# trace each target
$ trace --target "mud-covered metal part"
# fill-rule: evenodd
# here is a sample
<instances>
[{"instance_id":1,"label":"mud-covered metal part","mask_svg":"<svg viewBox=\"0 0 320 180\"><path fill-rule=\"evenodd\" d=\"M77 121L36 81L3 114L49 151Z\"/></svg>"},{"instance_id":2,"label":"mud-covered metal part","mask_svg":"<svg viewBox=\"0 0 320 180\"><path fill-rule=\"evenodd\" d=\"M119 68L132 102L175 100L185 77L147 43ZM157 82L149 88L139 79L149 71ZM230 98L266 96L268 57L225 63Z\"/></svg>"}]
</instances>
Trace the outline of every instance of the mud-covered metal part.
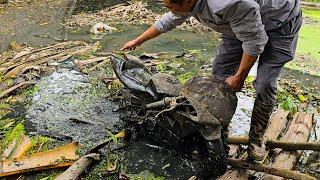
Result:
<instances>
[{"instance_id":1,"label":"mud-covered metal part","mask_svg":"<svg viewBox=\"0 0 320 180\"><path fill-rule=\"evenodd\" d=\"M156 88L157 93L164 94L168 96L180 96L182 92L182 86L179 81L175 76L169 74L161 73L157 73L151 77L151 79Z\"/></svg>"},{"instance_id":2,"label":"mud-covered metal part","mask_svg":"<svg viewBox=\"0 0 320 180\"><path fill-rule=\"evenodd\" d=\"M197 177L201 177L203 179L208 179L219 176L225 172L226 168L226 154L221 139L212 141L206 140L198 131L204 127L193 121L190 119L190 115L196 115L195 110L188 101L180 102L179 106L172 110L163 112L156 119L156 115L163 109L145 109L140 105L142 104L131 92L126 89L124 89L119 111L120 119L123 120L126 131L133 140L144 138L150 139L161 146L170 147L182 152L186 155L192 157L201 161L201 166L197 167L198 171ZM194 152L198 152L195 158Z\"/></svg>"},{"instance_id":3,"label":"mud-covered metal part","mask_svg":"<svg viewBox=\"0 0 320 180\"><path fill-rule=\"evenodd\" d=\"M143 64L137 61L131 60L126 60L122 58L114 56L111 59L112 66L114 71L116 75L123 84L129 89L134 92L144 93L153 97L156 101L159 97L159 96L153 83L151 80L152 74Z\"/></svg>"},{"instance_id":4,"label":"mud-covered metal part","mask_svg":"<svg viewBox=\"0 0 320 180\"><path fill-rule=\"evenodd\" d=\"M192 120L199 124L203 126L203 128L199 129L203 137L208 140L213 140L221 138L221 132L222 128L227 128L233 116L236 109L237 103L237 98L234 92L228 88L225 84L211 76L196 76L189 80L184 86L183 90L183 94L192 105L196 111L196 116L190 115Z\"/></svg>"}]
</instances>

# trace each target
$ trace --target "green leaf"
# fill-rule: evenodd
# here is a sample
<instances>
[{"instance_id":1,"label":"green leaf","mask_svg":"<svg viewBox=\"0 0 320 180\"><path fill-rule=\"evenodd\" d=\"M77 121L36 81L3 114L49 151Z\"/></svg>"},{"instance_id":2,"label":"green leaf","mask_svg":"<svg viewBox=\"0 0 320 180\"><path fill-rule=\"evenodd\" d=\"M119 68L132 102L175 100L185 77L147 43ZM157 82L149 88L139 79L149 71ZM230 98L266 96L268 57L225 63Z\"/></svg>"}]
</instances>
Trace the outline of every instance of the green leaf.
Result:
<instances>
[{"instance_id":1,"label":"green leaf","mask_svg":"<svg viewBox=\"0 0 320 180\"><path fill-rule=\"evenodd\" d=\"M285 110L290 111L291 114L293 114L297 112L297 108L296 104L295 104L290 96L288 96L286 100L282 103L280 107Z\"/></svg>"},{"instance_id":2,"label":"green leaf","mask_svg":"<svg viewBox=\"0 0 320 180\"><path fill-rule=\"evenodd\" d=\"M113 142L116 144L118 143L118 139L115 135L110 132L108 132Z\"/></svg>"},{"instance_id":3,"label":"green leaf","mask_svg":"<svg viewBox=\"0 0 320 180\"><path fill-rule=\"evenodd\" d=\"M167 68L163 65L165 64L158 64L156 67L156 68L158 72L162 72Z\"/></svg>"},{"instance_id":4,"label":"green leaf","mask_svg":"<svg viewBox=\"0 0 320 180\"><path fill-rule=\"evenodd\" d=\"M179 76L178 77L179 82L181 82L183 84L186 82L197 73L193 72L195 71L190 71L186 73Z\"/></svg>"},{"instance_id":5,"label":"green leaf","mask_svg":"<svg viewBox=\"0 0 320 180\"><path fill-rule=\"evenodd\" d=\"M255 80L255 76L249 76L251 75L247 76L247 78L245 80L246 82L251 83Z\"/></svg>"}]
</instances>

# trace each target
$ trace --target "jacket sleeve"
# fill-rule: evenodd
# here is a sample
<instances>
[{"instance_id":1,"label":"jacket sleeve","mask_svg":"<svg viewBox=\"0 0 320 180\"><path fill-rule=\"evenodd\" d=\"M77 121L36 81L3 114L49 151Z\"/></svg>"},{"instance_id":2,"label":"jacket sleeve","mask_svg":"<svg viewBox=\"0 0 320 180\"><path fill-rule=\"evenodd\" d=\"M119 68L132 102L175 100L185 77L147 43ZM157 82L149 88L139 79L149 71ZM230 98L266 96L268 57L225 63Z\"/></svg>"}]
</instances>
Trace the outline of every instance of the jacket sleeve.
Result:
<instances>
[{"instance_id":1,"label":"jacket sleeve","mask_svg":"<svg viewBox=\"0 0 320 180\"><path fill-rule=\"evenodd\" d=\"M168 12L164 14L160 19L156 21L154 25L158 31L163 32L163 33L171 30L177 26L182 24L186 19L190 17L190 15L182 16L174 14L172 12Z\"/></svg>"},{"instance_id":2,"label":"jacket sleeve","mask_svg":"<svg viewBox=\"0 0 320 180\"><path fill-rule=\"evenodd\" d=\"M242 43L242 47L244 51L253 56L257 56L261 54L264 50L264 48L268 40L268 37L261 20L260 9L259 5L256 2L248 0L236 0L236 2L232 1L226 7L223 11L222 18L230 23L232 29L236 36Z\"/></svg>"}]
</instances>

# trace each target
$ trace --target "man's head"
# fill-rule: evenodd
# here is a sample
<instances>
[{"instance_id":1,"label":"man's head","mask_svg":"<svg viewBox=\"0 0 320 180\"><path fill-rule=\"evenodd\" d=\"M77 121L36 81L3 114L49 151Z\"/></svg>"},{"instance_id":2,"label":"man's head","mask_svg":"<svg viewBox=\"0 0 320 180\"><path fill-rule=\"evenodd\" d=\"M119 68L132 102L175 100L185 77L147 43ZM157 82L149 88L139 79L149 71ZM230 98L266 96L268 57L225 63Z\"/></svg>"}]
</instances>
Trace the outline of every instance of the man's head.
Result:
<instances>
[{"instance_id":1,"label":"man's head","mask_svg":"<svg viewBox=\"0 0 320 180\"><path fill-rule=\"evenodd\" d=\"M163 0L164 6L168 8L169 10L176 14L183 15L184 15L192 11L193 8L197 1L198 0Z\"/></svg>"}]
</instances>

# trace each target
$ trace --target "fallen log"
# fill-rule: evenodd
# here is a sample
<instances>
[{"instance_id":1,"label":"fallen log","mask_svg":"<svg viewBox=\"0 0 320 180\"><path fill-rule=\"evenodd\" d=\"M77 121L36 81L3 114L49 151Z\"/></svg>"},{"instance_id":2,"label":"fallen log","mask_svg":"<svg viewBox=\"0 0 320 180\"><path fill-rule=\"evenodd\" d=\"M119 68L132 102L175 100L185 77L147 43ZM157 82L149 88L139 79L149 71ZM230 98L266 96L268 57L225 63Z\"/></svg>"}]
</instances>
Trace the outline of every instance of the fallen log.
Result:
<instances>
[{"instance_id":1,"label":"fallen log","mask_svg":"<svg viewBox=\"0 0 320 180\"><path fill-rule=\"evenodd\" d=\"M303 180L316 180L316 178L306 174L298 172L299 171L293 171L289 169L284 169L275 167L271 167L266 165L262 165L255 163L248 163L248 162L235 159L228 159L228 164L232 165L232 166L240 168L253 170L256 171L283 177L288 179Z\"/></svg>"},{"instance_id":2,"label":"fallen log","mask_svg":"<svg viewBox=\"0 0 320 180\"><path fill-rule=\"evenodd\" d=\"M283 129L284 129L286 125L288 120L287 117L289 113L288 111L285 111L279 108L276 112L271 118L267 128L264 135L264 139L275 140L280 134L282 130ZM239 169L231 168L231 169L227 171L224 175L218 178L219 180L240 179L248 179L248 177L254 172L244 169ZM232 140L232 138L228 138L228 141L241 141L246 143L247 145L249 140L248 137L242 138L238 138L238 137ZM243 160L247 158L247 152L240 157L240 160Z\"/></svg>"},{"instance_id":3,"label":"fallen log","mask_svg":"<svg viewBox=\"0 0 320 180\"><path fill-rule=\"evenodd\" d=\"M1 92L0 93L0 98L2 98L8 94L21 87L27 85L33 85L37 83L33 81L25 81L27 82L23 82L12 87L11 87L8 89Z\"/></svg>"},{"instance_id":4,"label":"fallen log","mask_svg":"<svg viewBox=\"0 0 320 180\"><path fill-rule=\"evenodd\" d=\"M289 127L287 132L285 134L281 139L282 141L301 142L307 142L309 139L312 129L313 120L311 116L305 113L299 112L297 113L296 113ZM278 168L287 169L289 170L294 169L303 152L302 150L294 151L287 151L278 149L277 148L276 153L274 160L271 165L274 168ZM270 175L266 175L262 178L265 179L279 180L284 178Z\"/></svg>"},{"instance_id":5,"label":"fallen log","mask_svg":"<svg viewBox=\"0 0 320 180\"><path fill-rule=\"evenodd\" d=\"M74 180L78 179L78 178L88 167L94 160L98 160L100 159L100 155L95 153L90 153L92 154L88 154L84 156L83 156L78 160L64 172L54 179L57 180Z\"/></svg>"},{"instance_id":6,"label":"fallen log","mask_svg":"<svg viewBox=\"0 0 320 180\"><path fill-rule=\"evenodd\" d=\"M78 143L71 143L66 145L50 150L43 152L36 153L29 156L24 156L10 160L5 160L1 162L2 168L0 172L0 177L4 177L12 175L20 174L28 172L38 171L42 170L69 166L73 164L73 162L79 157L76 155L76 151Z\"/></svg>"}]
</instances>

